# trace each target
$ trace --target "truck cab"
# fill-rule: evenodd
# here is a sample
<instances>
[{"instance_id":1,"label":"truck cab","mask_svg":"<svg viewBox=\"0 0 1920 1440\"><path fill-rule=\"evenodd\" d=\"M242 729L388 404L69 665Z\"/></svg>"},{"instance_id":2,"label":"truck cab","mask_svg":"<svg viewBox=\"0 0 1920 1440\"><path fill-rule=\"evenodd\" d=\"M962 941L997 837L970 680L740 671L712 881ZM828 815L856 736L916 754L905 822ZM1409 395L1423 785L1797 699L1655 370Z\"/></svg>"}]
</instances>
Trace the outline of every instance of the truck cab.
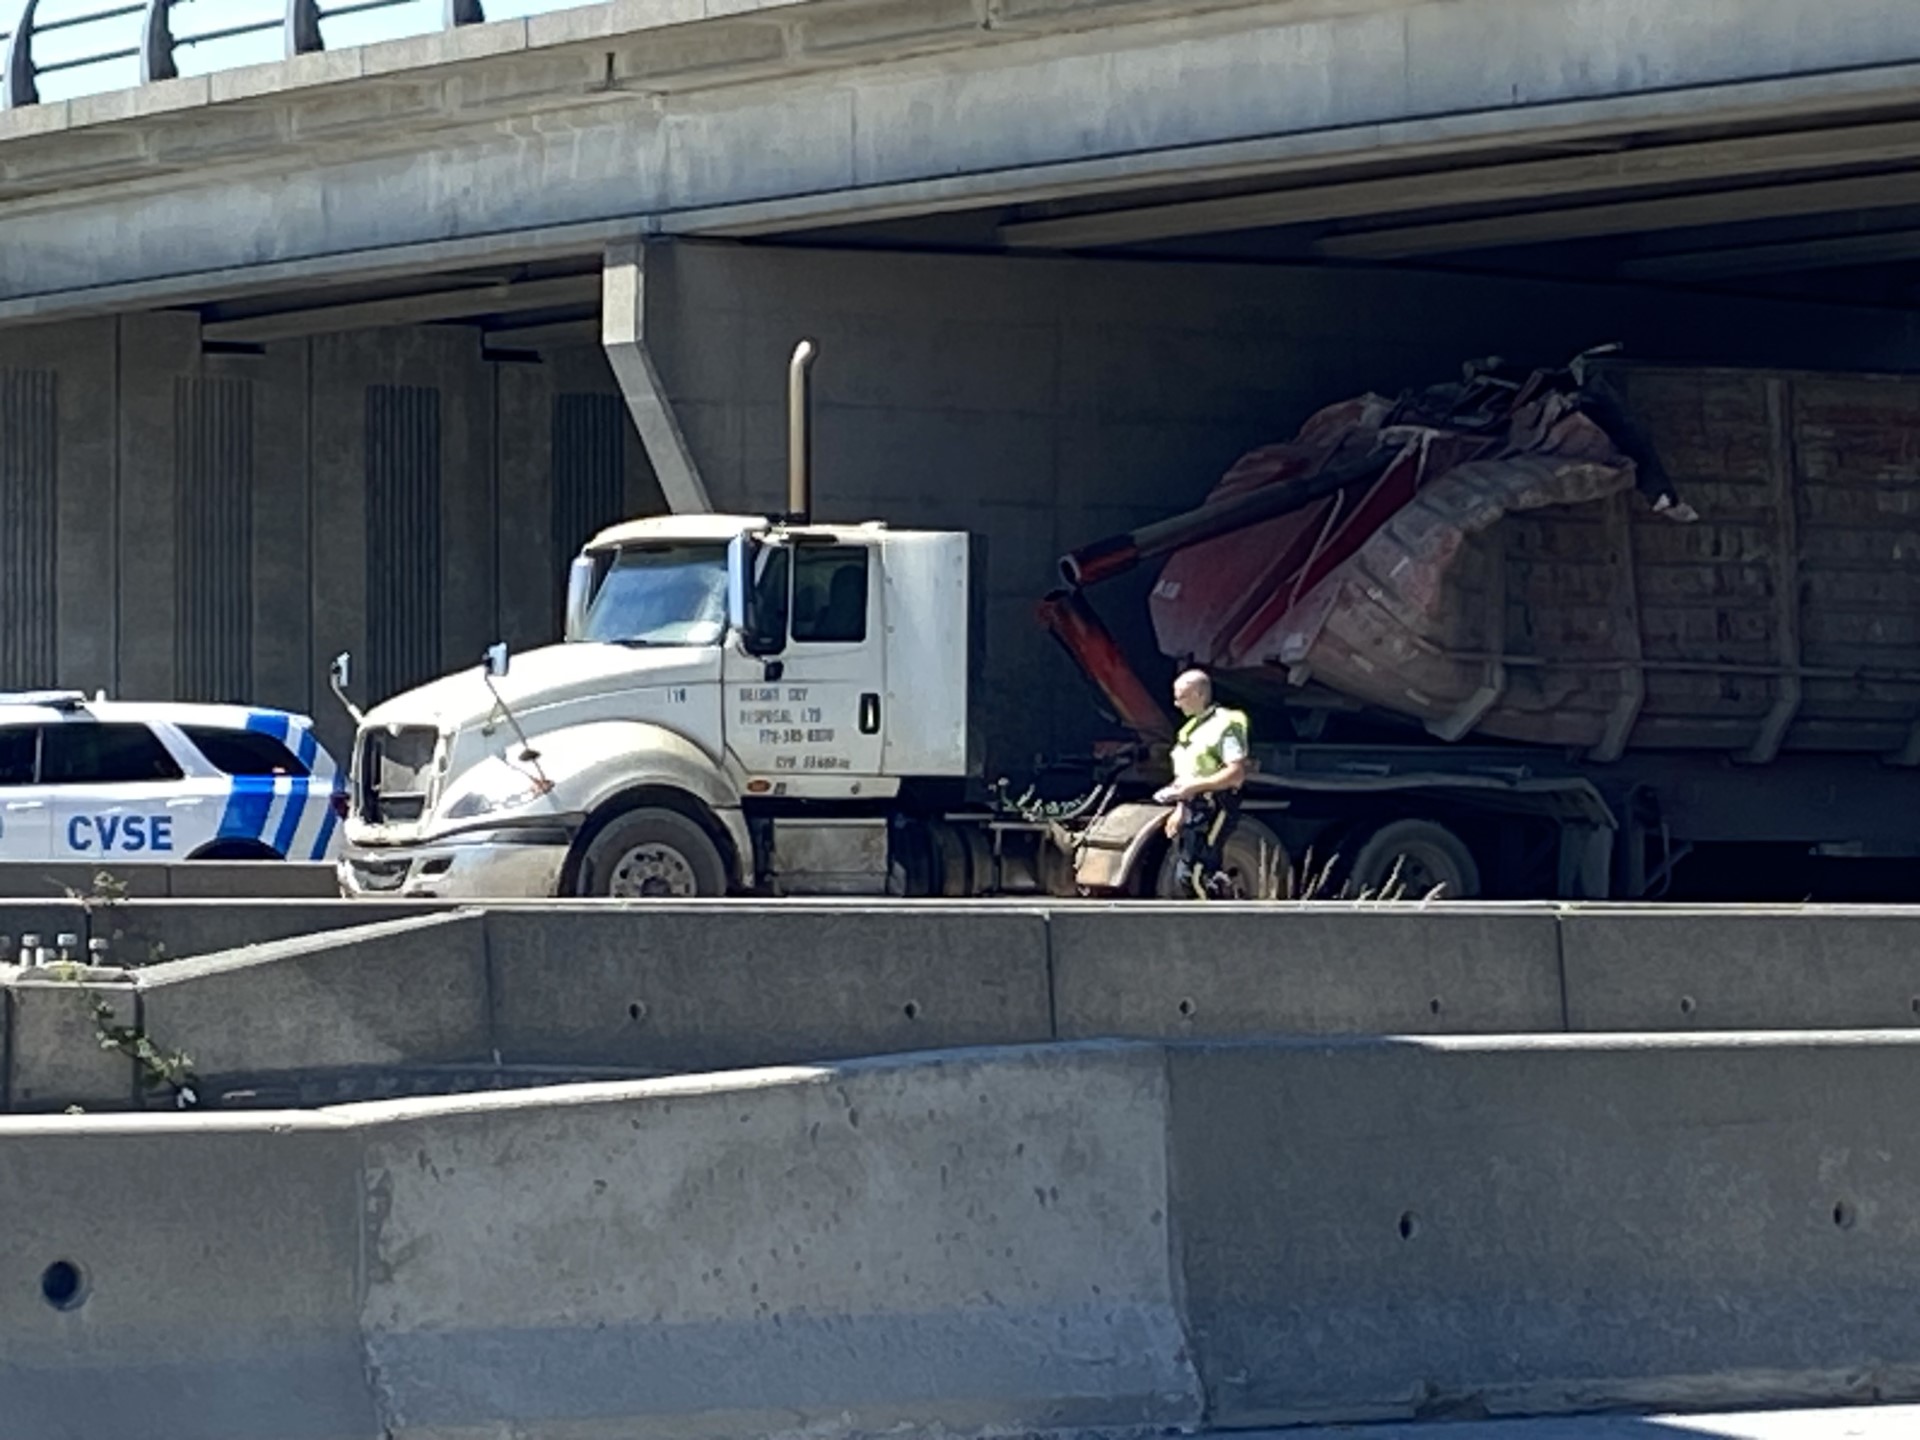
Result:
<instances>
[{"instance_id":1,"label":"truck cab","mask_svg":"<svg viewBox=\"0 0 1920 1440\"><path fill-rule=\"evenodd\" d=\"M888 885L888 824L905 786L963 782L970 762L970 544L968 535L708 514L635 519L594 536L570 568L563 641L510 658L497 646L485 663L387 699L359 718L340 875L350 895L695 897L755 889L880 893ZM342 656L335 681L344 691L349 667Z\"/></svg>"}]
</instances>

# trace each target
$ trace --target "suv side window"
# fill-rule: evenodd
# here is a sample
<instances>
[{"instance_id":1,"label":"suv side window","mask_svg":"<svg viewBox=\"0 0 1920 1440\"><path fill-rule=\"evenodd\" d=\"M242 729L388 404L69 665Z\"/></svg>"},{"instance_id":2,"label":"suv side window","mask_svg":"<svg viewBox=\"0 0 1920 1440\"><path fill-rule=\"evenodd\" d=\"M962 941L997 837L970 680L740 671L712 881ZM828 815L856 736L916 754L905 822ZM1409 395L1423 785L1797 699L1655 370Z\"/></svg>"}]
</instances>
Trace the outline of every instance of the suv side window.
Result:
<instances>
[{"instance_id":1,"label":"suv side window","mask_svg":"<svg viewBox=\"0 0 1920 1440\"><path fill-rule=\"evenodd\" d=\"M254 731L186 726L181 731L213 766L226 775L251 777L306 776L310 770L274 736Z\"/></svg>"},{"instance_id":2,"label":"suv side window","mask_svg":"<svg viewBox=\"0 0 1920 1440\"><path fill-rule=\"evenodd\" d=\"M38 726L13 726L0 729L0 786L26 786L35 784Z\"/></svg>"},{"instance_id":3,"label":"suv side window","mask_svg":"<svg viewBox=\"0 0 1920 1440\"><path fill-rule=\"evenodd\" d=\"M143 724L88 721L72 721L44 727L41 762L41 783L49 785L76 784L120 784L182 779L182 772L156 736Z\"/></svg>"},{"instance_id":4,"label":"suv side window","mask_svg":"<svg viewBox=\"0 0 1920 1440\"><path fill-rule=\"evenodd\" d=\"M865 546L810 546L795 546L792 627L792 640L803 643L855 643L866 639L867 623L869 551Z\"/></svg>"}]
</instances>

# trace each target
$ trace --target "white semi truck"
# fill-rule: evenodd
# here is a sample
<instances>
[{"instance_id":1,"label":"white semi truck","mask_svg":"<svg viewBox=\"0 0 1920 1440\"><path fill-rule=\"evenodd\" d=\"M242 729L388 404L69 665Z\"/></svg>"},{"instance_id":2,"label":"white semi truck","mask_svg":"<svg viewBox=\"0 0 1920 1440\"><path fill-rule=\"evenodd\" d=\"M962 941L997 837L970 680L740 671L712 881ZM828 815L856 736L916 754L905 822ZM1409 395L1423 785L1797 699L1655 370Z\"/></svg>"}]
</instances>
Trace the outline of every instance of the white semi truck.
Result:
<instances>
[{"instance_id":1,"label":"white semi truck","mask_svg":"<svg viewBox=\"0 0 1920 1440\"><path fill-rule=\"evenodd\" d=\"M496 646L482 664L393 697L359 715L340 878L347 895L458 897L687 897L732 894L968 894L1122 888L1150 853L1167 809L1147 803L1090 803L1063 817L994 804L982 794L975 680L981 652L973 540L967 534L811 523L807 386L812 346L801 345L790 369L790 514L781 517L700 514L638 519L597 534L570 568L564 642L511 657ZM1231 852L1252 886L1262 847L1278 853L1272 835L1250 815ZM334 661L334 687L345 702L351 661Z\"/></svg>"},{"instance_id":2,"label":"white semi truck","mask_svg":"<svg viewBox=\"0 0 1920 1440\"><path fill-rule=\"evenodd\" d=\"M811 523L806 345L790 367L789 515L682 515L621 524L595 537L571 568L564 643L486 663L386 701L360 720L341 872L347 893L449 896L796 894L1174 893L1160 805L1171 716L1086 600L1089 586L1147 563L1162 564L1147 607L1165 659L1205 665L1253 718L1254 762L1224 864L1237 894L1384 893L1505 898L1800 897L1814 866L1838 895L1908 894L1920 796L1920 675L1910 617L1920 593L1909 442L1920 389L1912 379L1615 365L1522 373L1472 365L1458 382L1328 406L1289 443L1251 452L1198 509L1069 553L1039 614L1128 734L1014 802L980 757L1032 748L979 725L978 549L968 534Z\"/></svg>"}]
</instances>

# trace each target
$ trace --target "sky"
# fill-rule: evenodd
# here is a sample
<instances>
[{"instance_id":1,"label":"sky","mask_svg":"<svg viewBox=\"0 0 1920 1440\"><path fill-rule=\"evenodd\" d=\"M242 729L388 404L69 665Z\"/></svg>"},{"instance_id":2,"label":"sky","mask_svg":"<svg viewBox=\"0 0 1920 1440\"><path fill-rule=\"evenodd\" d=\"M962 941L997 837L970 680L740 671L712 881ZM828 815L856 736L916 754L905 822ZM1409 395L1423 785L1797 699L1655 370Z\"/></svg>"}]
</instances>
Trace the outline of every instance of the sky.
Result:
<instances>
[{"instance_id":1,"label":"sky","mask_svg":"<svg viewBox=\"0 0 1920 1440\"><path fill-rule=\"evenodd\" d=\"M171 26L177 42L176 62L183 77L281 58L283 0L173 0ZM444 0L398 0L389 7L327 20L324 16L330 0L321 0L323 38L331 50L438 30ZM39 35L32 48L38 67L137 48L144 17L136 12ZM39 76L38 87L45 102L128 87L138 83L138 60L132 57L91 63ZM135 0L40 0L37 25L118 10ZM489 20L502 20L569 7L587 0L484 0ZM190 36L254 22L273 22L273 29L198 45L187 45ZM24 0L0 0L0 32L15 29ZM331 0L337 8L349 0Z\"/></svg>"}]
</instances>

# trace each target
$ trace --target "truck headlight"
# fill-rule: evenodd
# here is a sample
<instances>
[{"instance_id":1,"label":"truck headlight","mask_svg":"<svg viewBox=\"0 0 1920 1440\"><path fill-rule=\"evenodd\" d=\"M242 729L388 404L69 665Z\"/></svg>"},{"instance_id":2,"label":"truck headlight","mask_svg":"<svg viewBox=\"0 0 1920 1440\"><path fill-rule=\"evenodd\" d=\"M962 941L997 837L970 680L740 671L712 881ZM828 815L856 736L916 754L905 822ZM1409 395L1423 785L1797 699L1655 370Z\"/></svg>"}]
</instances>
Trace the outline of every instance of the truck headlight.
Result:
<instances>
[{"instance_id":1,"label":"truck headlight","mask_svg":"<svg viewBox=\"0 0 1920 1440\"><path fill-rule=\"evenodd\" d=\"M487 767L487 773L477 776L469 788L452 800L443 813L448 821L475 818L525 806L548 792L551 786L506 765L496 763Z\"/></svg>"}]
</instances>

